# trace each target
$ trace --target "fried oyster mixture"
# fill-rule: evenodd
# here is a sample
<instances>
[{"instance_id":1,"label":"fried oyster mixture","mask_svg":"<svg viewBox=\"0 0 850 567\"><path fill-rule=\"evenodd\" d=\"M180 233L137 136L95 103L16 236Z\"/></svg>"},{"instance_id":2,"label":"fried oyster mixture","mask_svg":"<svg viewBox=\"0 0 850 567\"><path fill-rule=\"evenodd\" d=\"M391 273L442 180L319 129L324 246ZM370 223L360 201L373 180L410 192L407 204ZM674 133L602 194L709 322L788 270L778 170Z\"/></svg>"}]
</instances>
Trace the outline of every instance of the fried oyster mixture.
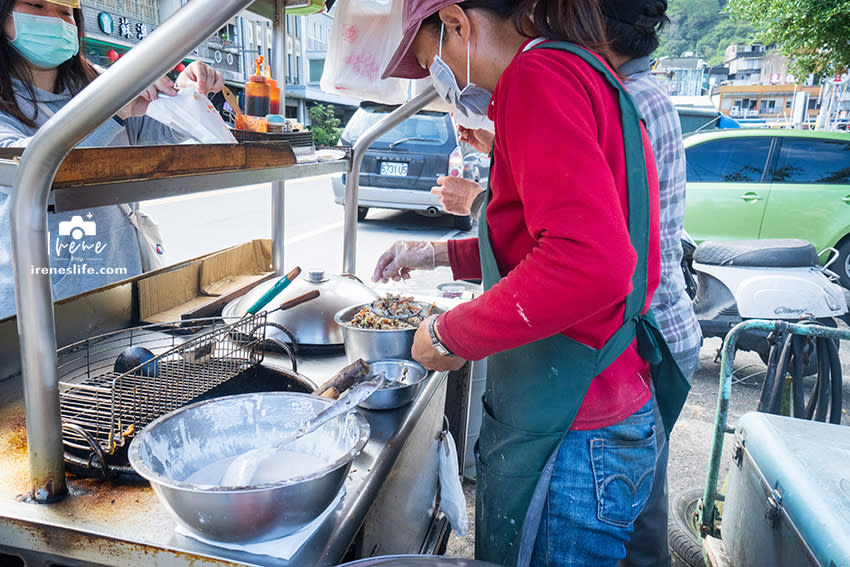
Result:
<instances>
[{"instance_id":1,"label":"fried oyster mixture","mask_svg":"<svg viewBox=\"0 0 850 567\"><path fill-rule=\"evenodd\" d=\"M424 318L421 315L422 308L414 302L413 297L387 293L384 297L377 299L371 304L360 310L349 323L353 327L378 330L405 329L418 327Z\"/></svg>"}]
</instances>

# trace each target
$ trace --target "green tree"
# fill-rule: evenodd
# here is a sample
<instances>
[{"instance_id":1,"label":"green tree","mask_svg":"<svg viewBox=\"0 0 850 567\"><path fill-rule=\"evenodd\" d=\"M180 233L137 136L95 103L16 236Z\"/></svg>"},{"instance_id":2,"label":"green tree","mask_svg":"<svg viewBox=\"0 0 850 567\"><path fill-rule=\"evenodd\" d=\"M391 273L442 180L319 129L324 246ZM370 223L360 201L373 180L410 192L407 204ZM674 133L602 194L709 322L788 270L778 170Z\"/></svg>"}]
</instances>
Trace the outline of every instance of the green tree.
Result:
<instances>
[{"instance_id":1,"label":"green tree","mask_svg":"<svg viewBox=\"0 0 850 567\"><path fill-rule=\"evenodd\" d=\"M315 146L332 146L336 145L342 133L341 123L340 119L335 116L333 104L325 106L318 104L308 109L308 113L311 121L310 128Z\"/></svg>"},{"instance_id":2,"label":"green tree","mask_svg":"<svg viewBox=\"0 0 850 567\"><path fill-rule=\"evenodd\" d=\"M789 57L791 70L800 76L810 73L839 73L850 66L850 43L847 38L850 27L850 0L730 0L728 10L738 20L752 22L757 38L767 44L775 43L780 52Z\"/></svg>"},{"instance_id":3,"label":"green tree","mask_svg":"<svg viewBox=\"0 0 850 567\"><path fill-rule=\"evenodd\" d=\"M748 25L740 23L731 18L725 11L727 0L670 0L667 12L670 23L661 33L661 44L654 56L663 56L678 57L689 50L705 60L711 65L721 64L728 44L749 41L750 29Z\"/></svg>"}]
</instances>

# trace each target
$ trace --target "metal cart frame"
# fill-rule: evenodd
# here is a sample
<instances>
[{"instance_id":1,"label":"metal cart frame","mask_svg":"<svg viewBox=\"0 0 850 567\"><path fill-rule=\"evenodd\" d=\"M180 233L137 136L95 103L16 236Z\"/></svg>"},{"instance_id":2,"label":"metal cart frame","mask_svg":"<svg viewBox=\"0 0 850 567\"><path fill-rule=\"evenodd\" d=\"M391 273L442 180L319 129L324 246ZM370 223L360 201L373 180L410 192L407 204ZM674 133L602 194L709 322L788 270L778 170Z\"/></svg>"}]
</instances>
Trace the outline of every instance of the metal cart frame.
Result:
<instances>
[{"instance_id":1,"label":"metal cart frame","mask_svg":"<svg viewBox=\"0 0 850 567\"><path fill-rule=\"evenodd\" d=\"M0 159L0 171L15 179L11 202L12 256L14 264L18 314L17 320L26 411L26 424L32 495L36 501L45 503L61 499L68 493L65 478L58 386L55 321L50 275L32 273L28 266L49 266L47 239L47 210L51 187L57 171L68 152L100 124L108 119L146 87L173 67L190 51L240 11L251 4L253 0L191 0L125 56L94 81L39 129L17 163ZM356 264L356 208L360 165L365 151L375 139L429 103L437 95L431 86L368 130L355 145L351 163L342 162L348 169L345 206L343 271L354 273ZM283 273L284 178L293 176L281 173L280 179L272 182L272 214L273 266L278 273ZM271 0L273 7L274 59L278 76L282 76L285 57L285 0ZM116 186L112 199L84 206L137 200L128 190L133 186ZM205 186L197 182L189 191L202 191L225 186ZM314 169L316 174L341 170L328 165ZM255 10L268 13L268 6L260 5ZM145 198L164 195L166 184L159 195L148 193ZM242 183L251 183L250 177L240 177ZM311 169L299 173L309 176Z\"/></svg>"},{"instance_id":2,"label":"metal cart frame","mask_svg":"<svg viewBox=\"0 0 850 567\"><path fill-rule=\"evenodd\" d=\"M816 325L790 323L786 321L770 320L749 320L738 324L730 330L724 339L721 351L721 365L717 404L708 472L703 496L697 506L699 532L697 536L703 545L703 553L706 564L710 565L704 541L707 536L720 538L718 526L720 519L720 512L717 505L719 494L717 487L724 440L727 433L734 434L734 428L728 427L728 417L733 377L733 365L736 349L736 342L743 333L754 330L772 332L783 335L796 335L815 338L823 338L839 340L850 340L850 331Z\"/></svg>"}]
</instances>

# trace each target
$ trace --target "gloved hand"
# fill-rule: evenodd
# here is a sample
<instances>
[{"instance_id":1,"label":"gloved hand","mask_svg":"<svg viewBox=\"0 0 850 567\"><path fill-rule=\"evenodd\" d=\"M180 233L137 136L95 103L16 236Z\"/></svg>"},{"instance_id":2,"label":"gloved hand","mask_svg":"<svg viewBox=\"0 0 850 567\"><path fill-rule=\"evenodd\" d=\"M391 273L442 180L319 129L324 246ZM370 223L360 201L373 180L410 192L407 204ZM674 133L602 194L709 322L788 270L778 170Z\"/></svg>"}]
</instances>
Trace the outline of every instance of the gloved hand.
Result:
<instances>
[{"instance_id":1,"label":"gloved hand","mask_svg":"<svg viewBox=\"0 0 850 567\"><path fill-rule=\"evenodd\" d=\"M410 278L410 271L414 269L430 270L436 268L436 255L433 245L426 241L396 241L387 251L382 254L377 263L372 279L376 282L380 281L385 283L390 279L397 281Z\"/></svg>"}]
</instances>

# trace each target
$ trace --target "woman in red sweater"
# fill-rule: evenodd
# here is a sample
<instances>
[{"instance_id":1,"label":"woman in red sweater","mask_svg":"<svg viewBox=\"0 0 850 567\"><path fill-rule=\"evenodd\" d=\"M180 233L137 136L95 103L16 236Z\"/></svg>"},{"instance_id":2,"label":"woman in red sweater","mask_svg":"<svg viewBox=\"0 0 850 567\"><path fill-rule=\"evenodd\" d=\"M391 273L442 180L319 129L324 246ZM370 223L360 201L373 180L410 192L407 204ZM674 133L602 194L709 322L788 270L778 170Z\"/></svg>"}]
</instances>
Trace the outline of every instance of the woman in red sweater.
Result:
<instances>
[{"instance_id":1,"label":"woman in red sweater","mask_svg":"<svg viewBox=\"0 0 850 567\"><path fill-rule=\"evenodd\" d=\"M378 260L374 280L408 278L410 270L450 264L456 279L483 278L486 293L440 316L427 319L417 331L412 356L430 369L455 370L468 361L489 357L483 423L477 448L476 558L508 565L613 566L623 557L632 524L650 492L655 459L654 418L651 408L650 366L639 353L635 333L659 280L658 182L650 147L635 107L604 60L605 36L594 0L544 0L521 2L506 0L406 0L404 10L404 37L383 76L418 78L431 75L439 93L462 114L487 114L496 127L488 200L477 239L442 242L397 242Z\"/></svg>"}]
</instances>

